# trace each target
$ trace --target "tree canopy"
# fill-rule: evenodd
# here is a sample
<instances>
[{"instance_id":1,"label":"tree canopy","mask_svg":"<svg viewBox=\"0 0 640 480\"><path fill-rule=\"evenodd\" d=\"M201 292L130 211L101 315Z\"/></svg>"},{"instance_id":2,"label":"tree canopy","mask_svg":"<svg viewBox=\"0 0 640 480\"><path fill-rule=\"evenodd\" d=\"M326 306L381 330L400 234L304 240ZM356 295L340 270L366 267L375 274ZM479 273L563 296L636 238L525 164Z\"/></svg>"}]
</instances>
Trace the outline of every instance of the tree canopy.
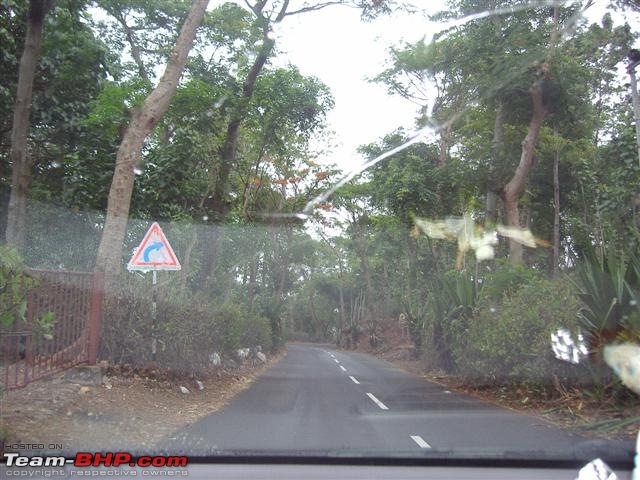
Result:
<instances>
[{"instance_id":1,"label":"tree canopy","mask_svg":"<svg viewBox=\"0 0 640 480\"><path fill-rule=\"evenodd\" d=\"M374 165L321 201L314 201L347 173L319 159L330 150L331 127L327 116L335 104L329 85L280 60L283 49L273 31L293 15L314 15L319 9L357 7L365 20L411 7L400 2L374 1L292 2L273 0L222 3L206 9L207 1L121 0L32 2L3 1L0 10L0 183L3 231L31 267L106 270L117 282L128 275L123 267L149 221L165 223L184 268L177 283L182 292L241 305L247 315L257 312L269 320L274 345L282 341L285 331L324 340L357 342L361 334L376 344L380 319L408 315L412 338L419 344L425 333L425 308L439 308L433 292L451 288L465 308L447 318L461 318L475 308L473 293L483 279L483 267L494 268L508 258L514 267L552 274L567 272L596 251L602 259L611 248L632 257L639 242L640 173L629 87L621 76L638 33L609 12L597 21L584 21L592 2L559 3L553 6L506 0L451 0L444 11L431 14L430 21L439 26L435 35L389 47L385 65L371 80L416 106L415 127L421 135L399 128L359 148L360 155ZM35 11L42 24L39 48L30 48L29 37L37 26ZM25 201L7 224L7 211L14 197ZM634 2L614 2L613 7L632 13L638 7ZM26 147L14 155L17 133L23 136ZM33 62L32 75L24 68L26 60ZM311 215L302 214L312 201Z\"/></svg>"}]
</instances>

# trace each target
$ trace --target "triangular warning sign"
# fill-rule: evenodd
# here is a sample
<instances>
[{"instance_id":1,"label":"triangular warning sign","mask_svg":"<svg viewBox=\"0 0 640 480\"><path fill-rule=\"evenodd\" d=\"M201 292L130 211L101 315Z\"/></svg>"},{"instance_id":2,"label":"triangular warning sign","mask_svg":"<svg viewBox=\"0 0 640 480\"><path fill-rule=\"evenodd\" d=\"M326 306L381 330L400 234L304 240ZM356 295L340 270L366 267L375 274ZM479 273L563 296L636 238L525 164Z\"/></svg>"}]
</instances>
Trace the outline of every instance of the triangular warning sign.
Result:
<instances>
[{"instance_id":1,"label":"triangular warning sign","mask_svg":"<svg viewBox=\"0 0 640 480\"><path fill-rule=\"evenodd\" d=\"M180 270L181 266L172 248L158 223L154 222L149 229L127 265L127 270Z\"/></svg>"}]
</instances>

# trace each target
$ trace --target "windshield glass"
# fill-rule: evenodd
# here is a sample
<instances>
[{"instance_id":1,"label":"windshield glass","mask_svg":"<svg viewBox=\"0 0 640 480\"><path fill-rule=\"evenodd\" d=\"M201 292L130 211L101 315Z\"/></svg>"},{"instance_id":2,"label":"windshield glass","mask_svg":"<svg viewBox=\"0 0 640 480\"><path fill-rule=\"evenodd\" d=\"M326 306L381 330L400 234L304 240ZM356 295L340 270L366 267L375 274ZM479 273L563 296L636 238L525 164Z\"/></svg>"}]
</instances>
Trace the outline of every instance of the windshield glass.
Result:
<instances>
[{"instance_id":1,"label":"windshield glass","mask_svg":"<svg viewBox=\"0 0 640 480\"><path fill-rule=\"evenodd\" d=\"M3 451L32 455L36 452L127 452L133 455L184 454L190 457L252 455L555 460L632 462L640 420L640 109L636 84L639 8L635 1L552 1L462 0L411 3L398 0L254 0L231 2L200 0L101 0L93 2L35 0L0 3L0 365Z\"/></svg>"}]
</instances>

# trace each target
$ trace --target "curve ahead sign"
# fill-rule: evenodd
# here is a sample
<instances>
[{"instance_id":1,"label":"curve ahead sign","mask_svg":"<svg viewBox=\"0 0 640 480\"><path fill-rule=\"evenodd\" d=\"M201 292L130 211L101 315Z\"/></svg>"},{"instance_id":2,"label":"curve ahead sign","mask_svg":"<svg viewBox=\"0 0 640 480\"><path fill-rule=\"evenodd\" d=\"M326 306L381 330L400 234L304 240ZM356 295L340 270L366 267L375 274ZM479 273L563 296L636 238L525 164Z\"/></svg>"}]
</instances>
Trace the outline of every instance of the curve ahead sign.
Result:
<instances>
[{"instance_id":1,"label":"curve ahead sign","mask_svg":"<svg viewBox=\"0 0 640 480\"><path fill-rule=\"evenodd\" d=\"M158 223L154 222L149 229L127 265L127 270L142 270L146 271L153 270L180 270L181 266L172 248Z\"/></svg>"}]
</instances>

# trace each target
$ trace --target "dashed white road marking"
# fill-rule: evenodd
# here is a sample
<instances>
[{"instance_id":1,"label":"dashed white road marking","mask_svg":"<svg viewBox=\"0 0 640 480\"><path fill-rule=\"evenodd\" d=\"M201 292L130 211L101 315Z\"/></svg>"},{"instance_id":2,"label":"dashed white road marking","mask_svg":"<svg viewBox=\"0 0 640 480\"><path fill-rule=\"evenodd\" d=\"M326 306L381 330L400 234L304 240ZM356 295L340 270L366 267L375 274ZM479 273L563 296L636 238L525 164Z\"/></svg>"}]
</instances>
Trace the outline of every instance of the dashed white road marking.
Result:
<instances>
[{"instance_id":1,"label":"dashed white road marking","mask_svg":"<svg viewBox=\"0 0 640 480\"><path fill-rule=\"evenodd\" d=\"M417 435L411 435L410 437L420 448L425 449L430 449L431 447L421 436Z\"/></svg>"},{"instance_id":2,"label":"dashed white road marking","mask_svg":"<svg viewBox=\"0 0 640 480\"><path fill-rule=\"evenodd\" d=\"M345 372L347 371L345 367L341 365L340 366L341 370Z\"/></svg>"},{"instance_id":3,"label":"dashed white road marking","mask_svg":"<svg viewBox=\"0 0 640 480\"><path fill-rule=\"evenodd\" d=\"M338 363L340 362L338 360L334 358L334 360L337 364Z\"/></svg>"},{"instance_id":4,"label":"dashed white road marking","mask_svg":"<svg viewBox=\"0 0 640 480\"><path fill-rule=\"evenodd\" d=\"M452 392L448 390L446 390L442 393L449 394L453 393Z\"/></svg>"},{"instance_id":5,"label":"dashed white road marking","mask_svg":"<svg viewBox=\"0 0 640 480\"><path fill-rule=\"evenodd\" d=\"M360 382L353 376L349 376L350 379L356 384L360 384Z\"/></svg>"},{"instance_id":6,"label":"dashed white road marking","mask_svg":"<svg viewBox=\"0 0 640 480\"><path fill-rule=\"evenodd\" d=\"M334 354L330 353L329 353L332 358L335 358Z\"/></svg>"},{"instance_id":7,"label":"dashed white road marking","mask_svg":"<svg viewBox=\"0 0 640 480\"><path fill-rule=\"evenodd\" d=\"M383 410L388 410L388 407L374 396L372 393L366 393L367 396Z\"/></svg>"}]
</instances>

